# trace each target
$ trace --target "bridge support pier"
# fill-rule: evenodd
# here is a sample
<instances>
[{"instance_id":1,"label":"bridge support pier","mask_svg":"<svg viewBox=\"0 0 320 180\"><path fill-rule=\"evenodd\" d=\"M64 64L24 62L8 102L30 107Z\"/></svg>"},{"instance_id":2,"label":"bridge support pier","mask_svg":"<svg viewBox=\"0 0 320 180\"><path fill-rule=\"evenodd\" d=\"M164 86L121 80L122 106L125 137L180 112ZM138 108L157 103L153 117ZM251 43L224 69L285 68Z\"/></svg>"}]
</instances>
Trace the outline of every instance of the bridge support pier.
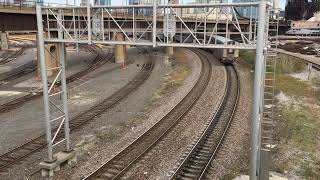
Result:
<instances>
[{"instance_id":1,"label":"bridge support pier","mask_svg":"<svg viewBox=\"0 0 320 180\"><path fill-rule=\"evenodd\" d=\"M4 50L8 50L9 48L8 36L7 32L1 32L0 36L1 42L1 49Z\"/></svg>"},{"instance_id":2,"label":"bridge support pier","mask_svg":"<svg viewBox=\"0 0 320 180\"><path fill-rule=\"evenodd\" d=\"M49 77L53 76L55 72L57 72L58 69L56 68L59 66L60 58L60 52L58 48L57 44L46 44L45 47L45 56L47 73L47 77ZM41 80L41 67L39 59L38 61L39 54L37 57L37 76L38 80Z\"/></svg>"},{"instance_id":3,"label":"bridge support pier","mask_svg":"<svg viewBox=\"0 0 320 180\"><path fill-rule=\"evenodd\" d=\"M125 60L127 55L126 54L126 45L115 45L115 63L120 64L122 69L126 68L125 67ZM118 33L115 35L116 41L124 41L124 34L120 33Z\"/></svg>"},{"instance_id":4,"label":"bridge support pier","mask_svg":"<svg viewBox=\"0 0 320 180\"><path fill-rule=\"evenodd\" d=\"M145 40L149 40L152 41L152 37L153 39L152 34L151 32L146 32L145 35Z\"/></svg>"},{"instance_id":5,"label":"bridge support pier","mask_svg":"<svg viewBox=\"0 0 320 180\"><path fill-rule=\"evenodd\" d=\"M174 53L173 47L167 47L165 48L166 54L167 55L170 57L168 58L172 58Z\"/></svg>"}]
</instances>

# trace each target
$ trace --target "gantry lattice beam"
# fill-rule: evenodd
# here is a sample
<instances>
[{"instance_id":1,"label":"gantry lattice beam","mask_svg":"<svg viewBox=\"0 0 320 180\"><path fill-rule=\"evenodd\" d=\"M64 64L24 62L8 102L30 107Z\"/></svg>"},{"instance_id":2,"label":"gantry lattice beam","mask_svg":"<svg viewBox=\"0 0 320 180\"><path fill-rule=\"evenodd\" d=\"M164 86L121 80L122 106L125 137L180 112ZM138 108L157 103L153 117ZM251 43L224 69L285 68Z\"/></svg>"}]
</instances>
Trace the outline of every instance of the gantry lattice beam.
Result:
<instances>
[{"instance_id":1,"label":"gantry lattice beam","mask_svg":"<svg viewBox=\"0 0 320 180\"><path fill-rule=\"evenodd\" d=\"M108 44L122 44L152 46L196 47L201 48L218 48L251 49L255 49L255 30L257 26L257 21L252 17L246 20L250 28L244 29L240 22L235 10L238 7L246 7L252 11L256 11L258 3L222 3L218 4L168 5L140 5L118 6L84 6L76 7L72 6L68 7L42 7L41 14L44 18L44 30L48 35L43 41L47 42L82 43L93 44L91 43ZM228 38L238 38L237 43L231 44L222 44L214 41L216 35L224 36ZM62 26L64 36L61 40L56 36L50 36L50 34L57 32L58 26ZM115 33L123 33L126 39L122 42L115 40ZM60 11L63 17L68 14L69 18L59 20L57 17ZM196 21L190 25L190 14L197 14L191 17ZM117 19L116 17L119 13L123 14L124 19ZM201 13L196 13L197 10L202 8L208 10ZM138 25L142 22L148 26L142 27ZM257 14L257 12L253 12L250 14ZM152 11L155 6L156 10Z\"/></svg>"}]
</instances>

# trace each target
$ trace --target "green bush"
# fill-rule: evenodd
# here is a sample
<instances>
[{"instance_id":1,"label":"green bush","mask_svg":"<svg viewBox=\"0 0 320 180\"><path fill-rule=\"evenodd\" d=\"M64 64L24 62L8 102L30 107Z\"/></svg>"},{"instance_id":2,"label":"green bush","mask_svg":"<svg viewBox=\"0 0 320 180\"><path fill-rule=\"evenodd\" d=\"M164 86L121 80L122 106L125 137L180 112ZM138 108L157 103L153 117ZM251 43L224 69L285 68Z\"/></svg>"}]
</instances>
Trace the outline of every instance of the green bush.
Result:
<instances>
[{"instance_id":1,"label":"green bush","mask_svg":"<svg viewBox=\"0 0 320 180\"><path fill-rule=\"evenodd\" d=\"M303 71L306 65L304 61L297 58L281 54L279 54L278 58L277 56L276 68L276 72L277 74L281 74L290 73L299 72ZM244 61L247 64L253 69L254 69L255 59L255 51L253 50L240 50L240 59ZM267 67L267 71L273 71L272 67Z\"/></svg>"},{"instance_id":2,"label":"green bush","mask_svg":"<svg viewBox=\"0 0 320 180\"><path fill-rule=\"evenodd\" d=\"M254 67L255 61L255 51L253 50L240 50L239 55L241 60L242 60L253 67Z\"/></svg>"}]
</instances>

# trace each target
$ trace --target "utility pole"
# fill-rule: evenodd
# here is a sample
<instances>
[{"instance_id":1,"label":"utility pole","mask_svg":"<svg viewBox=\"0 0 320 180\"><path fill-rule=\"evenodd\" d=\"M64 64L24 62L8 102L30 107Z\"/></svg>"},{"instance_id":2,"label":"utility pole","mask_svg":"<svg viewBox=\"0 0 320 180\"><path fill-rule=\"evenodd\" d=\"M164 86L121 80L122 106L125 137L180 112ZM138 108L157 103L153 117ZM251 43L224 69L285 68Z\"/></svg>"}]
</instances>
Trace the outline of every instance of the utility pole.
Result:
<instances>
[{"instance_id":1,"label":"utility pole","mask_svg":"<svg viewBox=\"0 0 320 180\"><path fill-rule=\"evenodd\" d=\"M156 34L157 30L156 32L157 28L156 26L157 22L157 0L153 0L153 29L152 33L153 39L152 38L153 43L153 47L156 47Z\"/></svg>"},{"instance_id":2,"label":"utility pole","mask_svg":"<svg viewBox=\"0 0 320 180\"><path fill-rule=\"evenodd\" d=\"M256 54L255 69L254 88L253 101L253 105L251 125L251 142L250 165L250 180L256 180L259 175L260 154L261 124L261 113L263 112L263 108L260 103L263 101L261 93L263 92L264 84L262 80L263 78L264 63L263 62L264 57L265 37L266 13L266 0L261 0L259 6L258 30L257 35Z\"/></svg>"}]
</instances>

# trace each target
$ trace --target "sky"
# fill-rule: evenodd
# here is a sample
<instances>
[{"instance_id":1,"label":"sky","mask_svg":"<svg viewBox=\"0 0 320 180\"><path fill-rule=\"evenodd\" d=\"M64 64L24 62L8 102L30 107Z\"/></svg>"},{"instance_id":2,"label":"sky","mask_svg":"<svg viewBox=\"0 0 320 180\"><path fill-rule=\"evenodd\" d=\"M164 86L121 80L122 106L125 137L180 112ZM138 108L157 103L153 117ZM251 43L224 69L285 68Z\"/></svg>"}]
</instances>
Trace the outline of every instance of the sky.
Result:
<instances>
[{"instance_id":1,"label":"sky","mask_svg":"<svg viewBox=\"0 0 320 180\"><path fill-rule=\"evenodd\" d=\"M73 4L74 0L49 0L44 0L44 2L56 3L61 4L65 4L66 2L67 1L70 3L68 4ZM125 5L127 0L111 0L112 5ZM280 0L281 8L283 9L285 8L285 4L286 0ZM194 2L196 0L183 0L184 5L185 4L190 2ZM80 1L82 0L75 0L76 2L76 4L80 4ZM92 1L94 0L90 0Z\"/></svg>"}]
</instances>

